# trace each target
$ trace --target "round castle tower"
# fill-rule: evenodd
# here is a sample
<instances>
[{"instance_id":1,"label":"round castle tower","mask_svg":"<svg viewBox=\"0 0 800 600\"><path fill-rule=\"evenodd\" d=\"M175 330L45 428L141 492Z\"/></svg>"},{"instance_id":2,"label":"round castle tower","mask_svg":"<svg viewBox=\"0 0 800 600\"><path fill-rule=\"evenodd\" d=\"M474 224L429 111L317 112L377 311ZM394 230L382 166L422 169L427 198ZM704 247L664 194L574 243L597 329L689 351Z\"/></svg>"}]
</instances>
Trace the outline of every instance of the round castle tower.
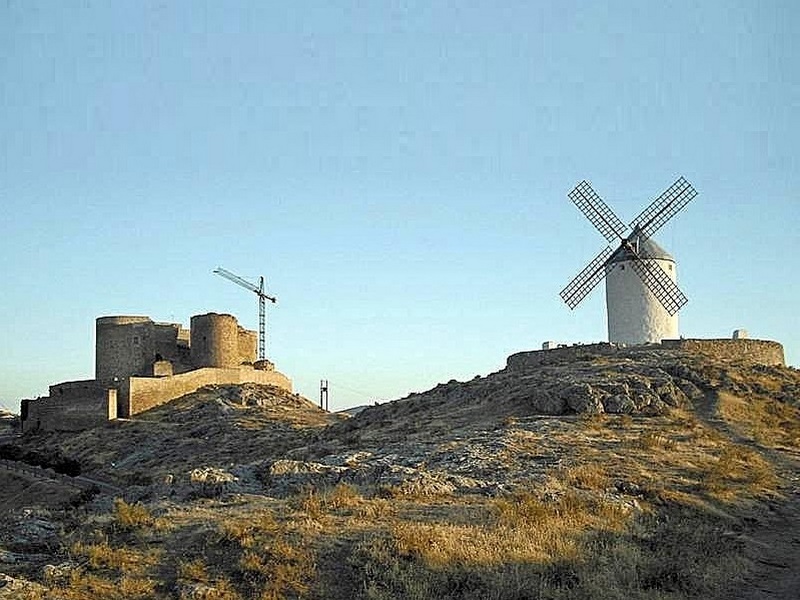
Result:
<instances>
[{"instance_id":1,"label":"round castle tower","mask_svg":"<svg viewBox=\"0 0 800 600\"><path fill-rule=\"evenodd\" d=\"M630 345L653 343L660 343L662 339L675 339L679 337L678 328L678 314L670 315L631 267L631 262L636 259L627 247L621 246L609 259L606 264L606 296L609 342ZM639 240L639 250L656 261L672 281L676 282L676 264L674 258L650 238Z\"/></svg>"},{"instance_id":2,"label":"round castle tower","mask_svg":"<svg viewBox=\"0 0 800 600\"><path fill-rule=\"evenodd\" d=\"M130 376L144 373L154 354L154 342L152 334L153 320L144 316L105 316L96 319L96 351L95 380L105 384L112 384L115 379L120 380Z\"/></svg>"},{"instance_id":3,"label":"round castle tower","mask_svg":"<svg viewBox=\"0 0 800 600\"><path fill-rule=\"evenodd\" d=\"M190 331L190 347L192 364L197 368L205 367L226 368L239 366L242 362L239 349L239 326L235 317L228 314L207 313L203 315L196 315L191 318Z\"/></svg>"}]
</instances>

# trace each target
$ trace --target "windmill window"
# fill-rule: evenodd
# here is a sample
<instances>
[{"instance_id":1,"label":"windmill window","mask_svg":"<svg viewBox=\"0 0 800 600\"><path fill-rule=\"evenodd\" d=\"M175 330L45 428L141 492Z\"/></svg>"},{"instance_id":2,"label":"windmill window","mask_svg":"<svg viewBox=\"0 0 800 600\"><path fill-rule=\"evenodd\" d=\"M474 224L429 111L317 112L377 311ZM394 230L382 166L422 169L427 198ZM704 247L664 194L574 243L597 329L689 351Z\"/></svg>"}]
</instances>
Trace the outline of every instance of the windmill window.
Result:
<instances>
[{"instance_id":1,"label":"windmill window","mask_svg":"<svg viewBox=\"0 0 800 600\"><path fill-rule=\"evenodd\" d=\"M133 340L133 344L135 345L139 345L139 338L138 336L134 336Z\"/></svg>"}]
</instances>

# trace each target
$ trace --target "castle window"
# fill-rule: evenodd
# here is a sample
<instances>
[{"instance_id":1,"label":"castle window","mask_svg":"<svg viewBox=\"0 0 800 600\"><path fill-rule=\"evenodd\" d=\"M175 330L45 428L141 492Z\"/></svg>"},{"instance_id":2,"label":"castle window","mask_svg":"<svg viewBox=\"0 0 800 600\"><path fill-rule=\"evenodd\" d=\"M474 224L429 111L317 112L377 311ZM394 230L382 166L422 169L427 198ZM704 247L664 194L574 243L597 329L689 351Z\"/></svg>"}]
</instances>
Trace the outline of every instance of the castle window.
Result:
<instances>
[{"instance_id":1,"label":"castle window","mask_svg":"<svg viewBox=\"0 0 800 600\"><path fill-rule=\"evenodd\" d=\"M135 345L139 345L139 338L138 336L134 336L133 340L133 344Z\"/></svg>"}]
</instances>

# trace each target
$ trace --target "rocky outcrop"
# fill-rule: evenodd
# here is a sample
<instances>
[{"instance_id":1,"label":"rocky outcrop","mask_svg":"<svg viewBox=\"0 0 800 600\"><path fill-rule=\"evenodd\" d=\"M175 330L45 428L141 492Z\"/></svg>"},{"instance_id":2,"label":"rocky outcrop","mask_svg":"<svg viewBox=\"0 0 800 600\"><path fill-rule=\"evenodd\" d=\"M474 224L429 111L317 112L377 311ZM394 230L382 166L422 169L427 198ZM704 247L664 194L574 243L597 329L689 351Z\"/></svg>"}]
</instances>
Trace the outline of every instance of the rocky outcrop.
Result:
<instances>
[{"instance_id":1,"label":"rocky outcrop","mask_svg":"<svg viewBox=\"0 0 800 600\"><path fill-rule=\"evenodd\" d=\"M13 577L0 573L0 600L17 600L30 597L34 598L41 597L48 589L37 583L23 579Z\"/></svg>"}]
</instances>

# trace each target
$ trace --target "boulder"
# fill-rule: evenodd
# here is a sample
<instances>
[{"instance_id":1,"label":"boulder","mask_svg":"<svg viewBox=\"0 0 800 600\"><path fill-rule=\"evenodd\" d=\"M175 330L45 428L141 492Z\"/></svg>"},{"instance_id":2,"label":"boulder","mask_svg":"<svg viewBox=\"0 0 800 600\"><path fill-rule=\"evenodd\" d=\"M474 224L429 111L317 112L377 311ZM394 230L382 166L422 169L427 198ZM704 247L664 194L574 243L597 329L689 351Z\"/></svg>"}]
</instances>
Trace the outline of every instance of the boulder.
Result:
<instances>
[{"instance_id":1,"label":"boulder","mask_svg":"<svg viewBox=\"0 0 800 600\"><path fill-rule=\"evenodd\" d=\"M588 383L575 383L563 389L560 396L565 400L570 409L579 414L599 414L604 412L604 408L599 395Z\"/></svg>"},{"instance_id":2,"label":"boulder","mask_svg":"<svg viewBox=\"0 0 800 600\"><path fill-rule=\"evenodd\" d=\"M31 597L35 598L43 596L49 589L39 584L23 579L16 578L0 573L0 600L18 600L22 598Z\"/></svg>"},{"instance_id":3,"label":"boulder","mask_svg":"<svg viewBox=\"0 0 800 600\"><path fill-rule=\"evenodd\" d=\"M605 412L615 414L631 414L636 412L637 408L636 404L630 396L626 394L617 394L612 396L606 397L603 401Z\"/></svg>"}]
</instances>

